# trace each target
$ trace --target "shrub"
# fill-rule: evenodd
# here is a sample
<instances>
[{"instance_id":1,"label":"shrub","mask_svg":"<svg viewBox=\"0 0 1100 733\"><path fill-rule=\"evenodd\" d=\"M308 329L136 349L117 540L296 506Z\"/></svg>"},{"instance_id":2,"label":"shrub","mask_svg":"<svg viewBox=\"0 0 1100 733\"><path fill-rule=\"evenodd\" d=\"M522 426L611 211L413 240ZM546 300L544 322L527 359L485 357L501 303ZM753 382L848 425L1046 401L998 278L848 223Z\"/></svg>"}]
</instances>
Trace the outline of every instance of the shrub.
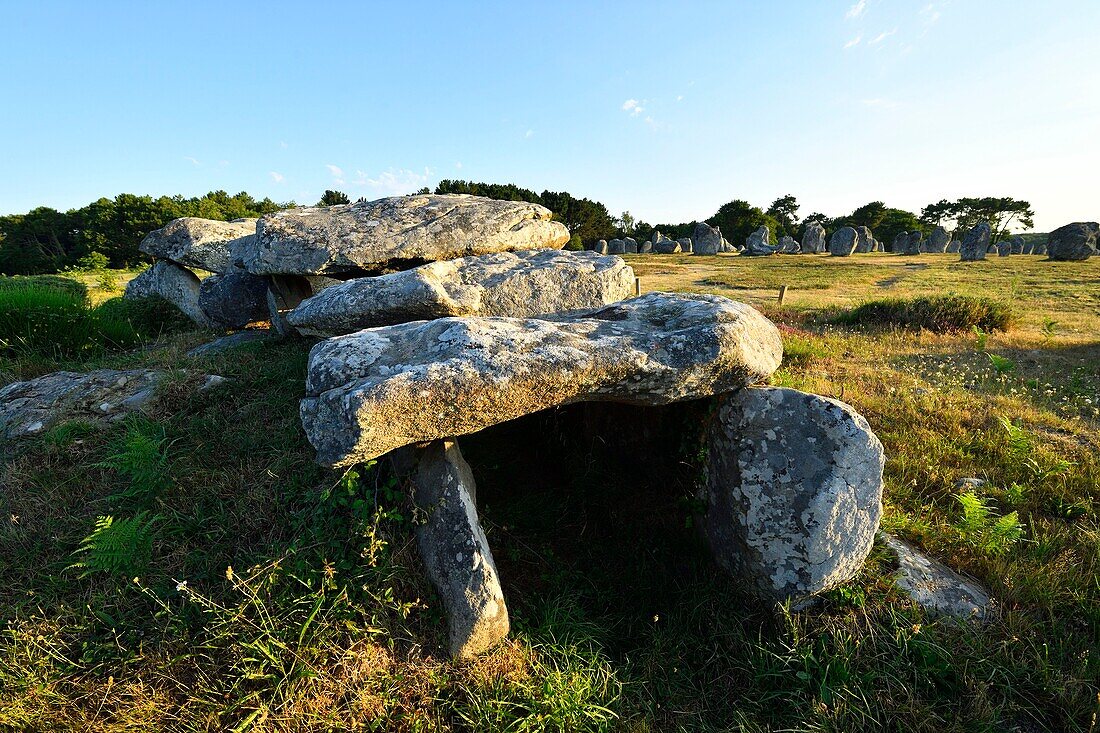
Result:
<instances>
[{"instance_id":1,"label":"shrub","mask_svg":"<svg viewBox=\"0 0 1100 733\"><path fill-rule=\"evenodd\" d=\"M893 326L912 329L924 329L939 333L955 332L974 329L1007 331L1013 322L1013 314L1007 305L987 298L959 295L922 296L909 299L885 299L866 302L837 318L838 322L870 326Z\"/></svg>"},{"instance_id":2,"label":"shrub","mask_svg":"<svg viewBox=\"0 0 1100 733\"><path fill-rule=\"evenodd\" d=\"M106 269L109 265L109 261L107 256L97 251L92 251L79 259L75 269L89 271L97 271Z\"/></svg>"},{"instance_id":3,"label":"shrub","mask_svg":"<svg viewBox=\"0 0 1100 733\"><path fill-rule=\"evenodd\" d=\"M582 251L584 248L582 240L579 235L574 234L563 248L568 251Z\"/></svg>"}]
</instances>

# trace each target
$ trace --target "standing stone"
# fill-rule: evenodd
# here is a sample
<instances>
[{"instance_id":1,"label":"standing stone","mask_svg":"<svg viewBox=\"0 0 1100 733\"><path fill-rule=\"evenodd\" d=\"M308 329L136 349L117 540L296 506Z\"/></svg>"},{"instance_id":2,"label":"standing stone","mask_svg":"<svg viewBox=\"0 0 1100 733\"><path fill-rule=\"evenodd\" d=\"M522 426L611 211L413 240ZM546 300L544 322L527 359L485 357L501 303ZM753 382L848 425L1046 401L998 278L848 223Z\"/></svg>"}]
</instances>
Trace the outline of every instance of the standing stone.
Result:
<instances>
[{"instance_id":1,"label":"standing stone","mask_svg":"<svg viewBox=\"0 0 1100 733\"><path fill-rule=\"evenodd\" d=\"M1050 233L1046 247L1050 260L1067 261L1083 261L1097 254L1098 236L1100 236L1100 225L1096 222L1078 222L1065 225Z\"/></svg>"},{"instance_id":2,"label":"standing stone","mask_svg":"<svg viewBox=\"0 0 1100 733\"><path fill-rule=\"evenodd\" d=\"M749 581L767 600L798 603L854 578L871 550L882 512L884 452L865 419L843 402L787 388L749 387L727 395L709 432L705 532L718 562L739 578Z\"/></svg>"},{"instance_id":3,"label":"standing stone","mask_svg":"<svg viewBox=\"0 0 1100 733\"><path fill-rule=\"evenodd\" d=\"M1033 254L1038 255L1047 255L1047 242L1039 242L1034 245L1033 250Z\"/></svg>"},{"instance_id":4,"label":"standing stone","mask_svg":"<svg viewBox=\"0 0 1100 733\"><path fill-rule=\"evenodd\" d=\"M676 240L676 241L680 246L680 251L684 253L693 253L693 243L690 237L684 237Z\"/></svg>"},{"instance_id":5,"label":"standing stone","mask_svg":"<svg viewBox=\"0 0 1100 733\"><path fill-rule=\"evenodd\" d=\"M891 251L895 254L905 254L908 243L908 232L901 232L896 234L892 242Z\"/></svg>"},{"instance_id":6,"label":"standing stone","mask_svg":"<svg viewBox=\"0 0 1100 733\"><path fill-rule=\"evenodd\" d=\"M604 255L608 254L608 244L607 240L599 239L591 248L591 250L599 254Z\"/></svg>"},{"instance_id":7,"label":"standing stone","mask_svg":"<svg viewBox=\"0 0 1100 733\"><path fill-rule=\"evenodd\" d=\"M544 250L513 253L501 253L429 263L410 270L341 282L303 301L288 316L288 322L304 335L327 337L402 322L457 316L529 317L564 311L601 307L633 296L635 281L633 270L618 256L601 256L594 253Z\"/></svg>"},{"instance_id":8,"label":"standing stone","mask_svg":"<svg viewBox=\"0 0 1100 733\"><path fill-rule=\"evenodd\" d=\"M814 222L808 225L803 235L800 249L802 253L822 253L826 250L825 243L825 229L819 222Z\"/></svg>"},{"instance_id":9,"label":"standing stone","mask_svg":"<svg viewBox=\"0 0 1100 733\"><path fill-rule=\"evenodd\" d=\"M948 245L951 239L950 235L943 226L937 226L933 231L928 241L927 248L928 252L933 253L945 253Z\"/></svg>"},{"instance_id":10,"label":"standing stone","mask_svg":"<svg viewBox=\"0 0 1100 733\"><path fill-rule=\"evenodd\" d=\"M225 273L212 275L201 282L199 292L199 306L210 325L224 329L234 330L242 328L255 321L266 320L268 315L267 298L268 283L266 279L239 269L232 269Z\"/></svg>"},{"instance_id":11,"label":"standing stone","mask_svg":"<svg viewBox=\"0 0 1100 733\"><path fill-rule=\"evenodd\" d=\"M646 240L638 243L638 253L649 253L653 252L654 245L650 240Z\"/></svg>"},{"instance_id":12,"label":"standing stone","mask_svg":"<svg viewBox=\"0 0 1100 733\"><path fill-rule=\"evenodd\" d=\"M778 244L777 252L781 254L794 254L800 252L800 247L797 241L788 235L781 238Z\"/></svg>"},{"instance_id":13,"label":"standing stone","mask_svg":"<svg viewBox=\"0 0 1100 733\"><path fill-rule=\"evenodd\" d=\"M655 244L667 238L667 237L657 230L654 230L651 234L650 239L651 243Z\"/></svg>"},{"instance_id":14,"label":"standing stone","mask_svg":"<svg viewBox=\"0 0 1100 733\"><path fill-rule=\"evenodd\" d=\"M865 226L860 226L855 228L857 235L857 241L855 249L855 253L868 253L872 251L874 238L870 229Z\"/></svg>"},{"instance_id":15,"label":"standing stone","mask_svg":"<svg viewBox=\"0 0 1100 733\"><path fill-rule=\"evenodd\" d=\"M742 254L749 256L764 256L773 255L778 251L778 247L770 244L770 239L771 235L770 230L766 225L762 225L746 238L746 244Z\"/></svg>"},{"instance_id":16,"label":"standing stone","mask_svg":"<svg viewBox=\"0 0 1100 733\"><path fill-rule=\"evenodd\" d=\"M922 253L922 247L923 233L918 230L908 234L905 245L904 254L909 255L918 255Z\"/></svg>"},{"instance_id":17,"label":"standing stone","mask_svg":"<svg viewBox=\"0 0 1100 733\"><path fill-rule=\"evenodd\" d=\"M958 253L960 250L960 244L959 240L953 239L946 245L945 251L947 253Z\"/></svg>"},{"instance_id":18,"label":"standing stone","mask_svg":"<svg viewBox=\"0 0 1100 733\"><path fill-rule=\"evenodd\" d=\"M124 295L127 299L158 297L172 304L198 325L204 327L208 326L209 322L199 303L201 281L192 271L166 260L160 260L128 283Z\"/></svg>"},{"instance_id":19,"label":"standing stone","mask_svg":"<svg viewBox=\"0 0 1100 733\"><path fill-rule=\"evenodd\" d=\"M1033 253L1034 245L1033 241L1025 241L1022 246L1021 254L1029 255Z\"/></svg>"},{"instance_id":20,"label":"standing stone","mask_svg":"<svg viewBox=\"0 0 1100 733\"><path fill-rule=\"evenodd\" d=\"M363 270L402 269L425 262L504 251L561 248L571 236L563 223L552 221L552 211L540 205L515 201L504 201L466 195L422 195L392 197L337 206L287 209L260 218L254 245L245 256L247 268L255 274L361 274Z\"/></svg>"},{"instance_id":21,"label":"standing stone","mask_svg":"<svg viewBox=\"0 0 1100 733\"><path fill-rule=\"evenodd\" d=\"M1011 254L1018 255L1023 253L1024 245L1023 237L1019 235L1016 235L1007 240L1010 246Z\"/></svg>"},{"instance_id":22,"label":"standing stone","mask_svg":"<svg viewBox=\"0 0 1100 733\"><path fill-rule=\"evenodd\" d=\"M160 259L167 259L186 267L196 268L216 273L227 272L231 263L231 250L253 244L257 227L257 219L238 219L230 222L210 220L196 217L184 217L170 222L165 226L146 235L139 246L139 250Z\"/></svg>"},{"instance_id":23,"label":"standing stone","mask_svg":"<svg viewBox=\"0 0 1100 733\"><path fill-rule=\"evenodd\" d=\"M679 242L672 240L665 239L656 243L654 246L656 252L662 254L668 254L679 253L683 251Z\"/></svg>"},{"instance_id":24,"label":"standing stone","mask_svg":"<svg viewBox=\"0 0 1100 733\"><path fill-rule=\"evenodd\" d=\"M427 519L416 527L417 540L427 574L442 600L447 616L450 655L457 659L467 659L488 650L506 637L509 631L509 616L500 585L498 572L476 510L476 487L471 470L454 440L438 440L419 450L419 462L413 479L415 503Z\"/></svg>"},{"instance_id":25,"label":"standing stone","mask_svg":"<svg viewBox=\"0 0 1100 733\"><path fill-rule=\"evenodd\" d=\"M716 227L712 227L704 222L698 222L695 227L692 236L693 250L693 254L700 255L714 255L718 253L721 247L722 237L720 229Z\"/></svg>"},{"instance_id":26,"label":"standing stone","mask_svg":"<svg viewBox=\"0 0 1100 733\"><path fill-rule=\"evenodd\" d=\"M984 260L988 249L991 236L991 229L988 223L983 221L978 223L965 234L959 249L961 261L973 261Z\"/></svg>"},{"instance_id":27,"label":"standing stone","mask_svg":"<svg viewBox=\"0 0 1100 733\"><path fill-rule=\"evenodd\" d=\"M637 241L630 237L628 237L623 240L624 246L624 254L638 254L638 245Z\"/></svg>"},{"instance_id":28,"label":"standing stone","mask_svg":"<svg viewBox=\"0 0 1100 733\"><path fill-rule=\"evenodd\" d=\"M616 238L609 241L608 246L608 254L625 254L625 245L624 240Z\"/></svg>"},{"instance_id":29,"label":"standing stone","mask_svg":"<svg viewBox=\"0 0 1100 733\"><path fill-rule=\"evenodd\" d=\"M858 237L857 231L851 227L842 227L834 232L830 239L829 246L830 255L833 256L843 257L850 256L856 248Z\"/></svg>"},{"instance_id":30,"label":"standing stone","mask_svg":"<svg viewBox=\"0 0 1100 733\"><path fill-rule=\"evenodd\" d=\"M1010 241L1005 240L997 244L997 252L999 257L1009 257L1012 253L1012 245Z\"/></svg>"}]
</instances>

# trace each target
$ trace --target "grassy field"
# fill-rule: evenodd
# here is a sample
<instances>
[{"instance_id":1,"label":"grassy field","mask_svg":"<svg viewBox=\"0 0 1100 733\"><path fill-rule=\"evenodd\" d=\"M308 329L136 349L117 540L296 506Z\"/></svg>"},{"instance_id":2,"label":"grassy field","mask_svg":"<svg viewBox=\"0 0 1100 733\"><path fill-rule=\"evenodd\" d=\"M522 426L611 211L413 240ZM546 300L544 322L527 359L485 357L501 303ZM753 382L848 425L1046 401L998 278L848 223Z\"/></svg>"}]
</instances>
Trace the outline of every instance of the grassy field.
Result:
<instances>
[{"instance_id":1,"label":"grassy field","mask_svg":"<svg viewBox=\"0 0 1100 733\"><path fill-rule=\"evenodd\" d=\"M593 414L572 408L532 417L463 440L514 623L511 641L477 661L456 665L445 660L442 611L420 572L404 493L378 464L336 475L316 467L297 418L308 342L258 344L196 362L185 351L210 336L172 332L140 348L59 359L0 355L0 376L7 382L57 368L159 366L171 372L151 416L102 429L68 423L10 453L0 473L0 730L291 730L956 731L1095 731L1100 700L1100 260L1056 264L1026 255L963 265L950 255L848 257L628 256L646 291L714 292L755 305L782 326L787 356L773 382L843 399L865 415L887 449L884 526L989 587L997 603L991 623L973 627L924 615L893 588L889 555L877 548L862 575L808 610L783 614L759 606L711 563L692 523L691 491L698 445L668 438L664 450L640 449L632 434L592 441ZM866 301L950 294L990 297L1014 313L1012 328L937 333L850 322L843 316ZM985 510L965 510L954 483L965 476L988 481L976 494ZM198 371L222 373L231 385L196 396ZM996 519L1014 514L1016 533L995 532ZM655 414L636 409L616 417L642 421ZM91 282L93 301L113 294ZM775 303L780 285L789 286L782 308Z\"/></svg>"}]
</instances>

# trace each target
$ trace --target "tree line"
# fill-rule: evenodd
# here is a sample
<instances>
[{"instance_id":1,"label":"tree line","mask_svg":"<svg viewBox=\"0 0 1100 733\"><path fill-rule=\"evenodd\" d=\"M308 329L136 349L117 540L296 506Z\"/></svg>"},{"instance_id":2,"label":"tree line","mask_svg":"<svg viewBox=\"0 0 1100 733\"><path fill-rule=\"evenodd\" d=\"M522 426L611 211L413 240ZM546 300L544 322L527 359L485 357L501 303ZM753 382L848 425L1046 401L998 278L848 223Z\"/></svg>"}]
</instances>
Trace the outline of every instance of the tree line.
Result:
<instances>
[{"instance_id":1,"label":"tree line","mask_svg":"<svg viewBox=\"0 0 1100 733\"><path fill-rule=\"evenodd\" d=\"M128 267L149 259L137 249L144 235L174 219L189 216L220 220L260 216L294 206L294 202L277 203L268 198L257 200L244 191L232 196L223 191L213 191L200 197L164 196L157 198L127 194L100 199L84 207L63 212L42 206L24 214L0 216L0 274L50 273L74 266L94 252L104 256L112 267ZM719 227L727 240L740 244L761 225L768 225L773 243L785 235L800 240L809 224L820 223L828 235L842 226L867 226L888 248L898 233L920 231L928 235L936 225L955 231L957 237L980 221L989 222L996 242L1009 234L1014 227L1033 227L1034 212L1028 202L1009 198L986 197L944 200L925 206L919 214L887 206L879 201L867 203L846 215L831 218L817 211L800 219L797 198L789 193L762 209L738 198L723 205L705 223ZM535 191L512 184L501 184L445 179L434 188L436 194L469 194L499 199L539 203L552 211L555 219L565 224L571 236L567 249L582 249L598 240L630 236L640 240L650 238L655 229L674 239L691 236L697 221L651 225L635 219L628 211L614 217L602 202L573 196L569 192ZM351 203L344 192L327 190L317 205L325 206ZM430 193L426 187L417 193Z\"/></svg>"}]
</instances>

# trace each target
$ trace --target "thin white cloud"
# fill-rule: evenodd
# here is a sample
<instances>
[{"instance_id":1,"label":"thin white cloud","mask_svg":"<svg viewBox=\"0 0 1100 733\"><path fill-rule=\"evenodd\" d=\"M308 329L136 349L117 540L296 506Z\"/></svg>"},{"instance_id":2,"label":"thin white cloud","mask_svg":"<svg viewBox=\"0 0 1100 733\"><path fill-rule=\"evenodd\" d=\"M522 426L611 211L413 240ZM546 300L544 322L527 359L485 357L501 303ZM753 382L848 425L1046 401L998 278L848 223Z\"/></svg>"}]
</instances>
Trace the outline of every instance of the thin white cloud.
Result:
<instances>
[{"instance_id":1,"label":"thin white cloud","mask_svg":"<svg viewBox=\"0 0 1100 733\"><path fill-rule=\"evenodd\" d=\"M425 168L422 174L406 169L395 169L391 168L375 176L371 176L360 170L356 170L356 176L351 182L352 186L366 188L372 195L381 196L391 196L402 195L414 192L425 186L431 175L431 169Z\"/></svg>"},{"instance_id":2,"label":"thin white cloud","mask_svg":"<svg viewBox=\"0 0 1100 733\"><path fill-rule=\"evenodd\" d=\"M856 0L858 1L849 8L845 15L846 19L857 19L863 16L866 10L867 4L867 0Z\"/></svg>"},{"instance_id":3,"label":"thin white cloud","mask_svg":"<svg viewBox=\"0 0 1100 733\"><path fill-rule=\"evenodd\" d=\"M342 178L344 174L340 167L332 164L326 164L326 167L334 178Z\"/></svg>"},{"instance_id":4,"label":"thin white cloud","mask_svg":"<svg viewBox=\"0 0 1100 733\"><path fill-rule=\"evenodd\" d=\"M851 39L844 44L843 48L846 49L852 48L860 43L862 39L862 35L858 35Z\"/></svg>"},{"instance_id":5,"label":"thin white cloud","mask_svg":"<svg viewBox=\"0 0 1100 733\"><path fill-rule=\"evenodd\" d=\"M683 100L684 98L684 96L683 95L679 95L676 97L676 101L678 102Z\"/></svg>"},{"instance_id":6,"label":"thin white cloud","mask_svg":"<svg viewBox=\"0 0 1100 733\"><path fill-rule=\"evenodd\" d=\"M459 161L455 163L455 168L458 169L462 169L463 165L461 161Z\"/></svg>"},{"instance_id":7,"label":"thin white cloud","mask_svg":"<svg viewBox=\"0 0 1100 733\"><path fill-rule=\"evenodd\" d=\"M276 183L281 183L285 180L285 176L277 171L272 171L268 173L272 179Z\"/></svg>"},{"instance_id":8,"label":"thin white cloud","mask_svg":"<svg viewBox=\"0 0 1100 733\"><path fill-rule=\"evenodd\" d=\"M645 109L641 102L632 98L625 101L622 105L622 109L630 114L630 116L635 117L639 116Z\"/></svg>"},{"instance_id":9,"label":"thin white cloud","mask_svg":"<svg viewBox=\"0 0 1100 733\"><path fill-rule=\"evenodd\" d=\"M872 46L877 45L898 32L898 28L895 27L894 29L887 31L881 33L872 40L868 41L868 45Z\"/></svg>"},{"instance_id":10,"label":"thin white cloud","mask_svg":"<svg viewBox=\"0 0 1100 733\"><path fill-rule=\"evenodd\" d=\"M528 139L534 136L535 133L534 133L533 129L528 129L525 133L524 137Z\"/></svg>"},{"instance_id":11,"label":"thin white cloud","mask_svg":"<svg viewBox=\"0 0 1100 733\"><path fill-rule=\"evenodd\" d=\"M200 166L201 162L195 158L190 156L183 156L183 159L190 162L196 166Z\"/></svg>"},{"instance_id":12,"label":"thin white cloud","mask_svg":"<svg viewBox=\"0 0 1100 733\"><path fill-rule=\"evenodd\" d=\"M935 3L929 3L919 12L925 24L929 26L937 22L941 16L940 10Z\"/></svg>"}]
</instances>

